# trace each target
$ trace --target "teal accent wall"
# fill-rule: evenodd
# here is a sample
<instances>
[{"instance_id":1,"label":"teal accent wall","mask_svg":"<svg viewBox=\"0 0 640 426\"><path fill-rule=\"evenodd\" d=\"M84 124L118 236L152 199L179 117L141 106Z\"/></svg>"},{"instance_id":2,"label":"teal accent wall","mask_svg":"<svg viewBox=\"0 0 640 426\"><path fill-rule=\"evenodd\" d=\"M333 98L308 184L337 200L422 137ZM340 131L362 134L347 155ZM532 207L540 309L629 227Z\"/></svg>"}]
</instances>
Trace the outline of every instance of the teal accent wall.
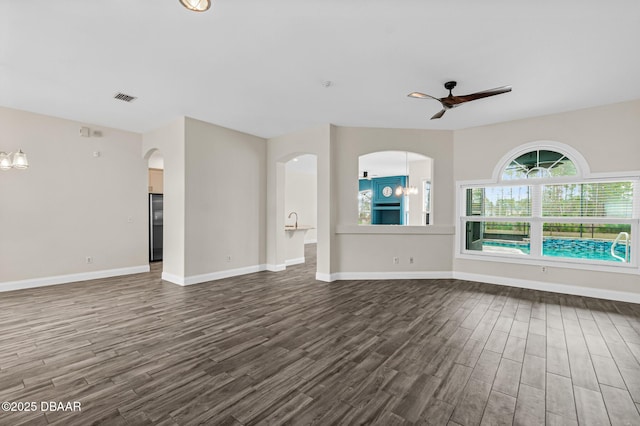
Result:
<instances>
[{"instance_id":1,"label":"teal accent wall","mask_svg":"<svg viewBox=\"0 0 640 426\"><path fill-rule=\"evenodd\" d=\"M404 186L406 182L406 176L392 176L388 177L373 178L369 181L371 185L372 195L372 224L392 224L403 225L405 222L405 197L396 195L395 191L398 186ZM385 196L383 192L385 187L391 188L391 195ZM361 180L361 188L364 185Z\"/></svg>"}]
</instances>

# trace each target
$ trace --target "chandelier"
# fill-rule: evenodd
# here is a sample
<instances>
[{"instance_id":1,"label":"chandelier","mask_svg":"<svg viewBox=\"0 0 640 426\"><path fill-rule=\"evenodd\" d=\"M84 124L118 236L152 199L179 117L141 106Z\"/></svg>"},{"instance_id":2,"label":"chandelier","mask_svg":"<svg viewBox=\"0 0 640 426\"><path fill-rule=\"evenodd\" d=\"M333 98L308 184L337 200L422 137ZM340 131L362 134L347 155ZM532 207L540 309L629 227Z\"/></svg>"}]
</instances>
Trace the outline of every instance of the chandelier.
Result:
<instances>
[{"instance_id":1,"label":"chandelier","mask_svg":"<svg viewBox=\"0 0 640 426\"><path fill-rule=\"evenodd\" d=\"M0 152L0 170L5 171L12 169L12 168L21 170L29 168L29 166L26 154L20 150L12 155L12 153Z\"/></svg>"},{"instance_id":2,"label":"chandelier","mask_svg":"<svg viewBox=\"0 0 640 426\"><path fill-rule=\"evenodd\" d=\"M418 188L414 186L410 186L409 183L408 160L408 152L405 152L405 166L406 186L397 186L395 191L395 195L398 196L404 195L405 196L418 194Z\"/></svg>"}]
</instances>

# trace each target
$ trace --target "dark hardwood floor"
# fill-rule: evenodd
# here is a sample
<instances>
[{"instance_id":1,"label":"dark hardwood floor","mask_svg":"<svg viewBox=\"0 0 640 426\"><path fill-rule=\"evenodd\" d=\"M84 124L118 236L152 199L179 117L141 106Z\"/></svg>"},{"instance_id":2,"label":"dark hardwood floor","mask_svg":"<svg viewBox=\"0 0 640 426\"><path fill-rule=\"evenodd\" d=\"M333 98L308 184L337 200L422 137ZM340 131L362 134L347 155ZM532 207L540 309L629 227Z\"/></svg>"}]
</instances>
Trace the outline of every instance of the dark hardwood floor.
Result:
<instances>
[{"instance_id":1,"label":"dark hardwood floor","mask_svg":"<svg viewBox=\"0 0 640 426\"><path fill-rule=\"evenodd\" d=\"M607 301L452 280L343 281L329 284L315 281L315 246L307 246L307 262L280 273L263 272L184 288L160 281L160 265L154 264L151 273L0 294L0 401L27 402L81 402L82 412L52 411L0 412L0 424L115 425L368 424L390 425L415 424L453 425L548 424L640 425L640 306Z\"/></svg>"}]
</instances>

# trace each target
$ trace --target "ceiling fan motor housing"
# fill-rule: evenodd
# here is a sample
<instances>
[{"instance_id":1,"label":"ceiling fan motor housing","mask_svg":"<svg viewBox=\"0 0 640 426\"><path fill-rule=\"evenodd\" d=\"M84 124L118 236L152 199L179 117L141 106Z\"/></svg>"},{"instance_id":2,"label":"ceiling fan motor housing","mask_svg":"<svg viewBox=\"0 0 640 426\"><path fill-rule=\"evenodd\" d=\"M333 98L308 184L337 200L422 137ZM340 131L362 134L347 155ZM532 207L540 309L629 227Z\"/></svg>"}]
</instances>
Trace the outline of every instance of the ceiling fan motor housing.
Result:
<instances>
[{"instance_id":1,"label":"ceiling fan motor housing","mask_svg":"<svg viewBox=\"0 0 640 426\"><path fill-rule=\"evenodd\" d=\"M444 84L444 86L445 88L450 91L454 88L456 87L457 83L456 81L449 81Z\"/></svg>"}]
</instances>

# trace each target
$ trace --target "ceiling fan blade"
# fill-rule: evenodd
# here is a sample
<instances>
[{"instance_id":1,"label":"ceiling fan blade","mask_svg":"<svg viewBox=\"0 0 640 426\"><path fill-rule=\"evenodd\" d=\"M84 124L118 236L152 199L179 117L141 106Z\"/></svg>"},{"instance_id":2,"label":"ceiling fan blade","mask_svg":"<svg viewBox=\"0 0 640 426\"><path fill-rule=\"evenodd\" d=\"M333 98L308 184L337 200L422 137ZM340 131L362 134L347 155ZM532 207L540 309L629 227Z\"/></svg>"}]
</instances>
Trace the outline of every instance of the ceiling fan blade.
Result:
<instances>
[{"instance_id":1,"label":"ceiling fan blade","mask_svg":"<svg viewBox=\"0 0 640 426\"><path fill-rule=\"evenodd\" d=\"M413 92L409 94L406 96L419 99L426 99L428 98L440 101L440 99L429 95L418 92Z\"/></svg>"},{"instance_id":2,"label":"ceiling fan blade","mask_svg":"<svg viewBox=\"0 0 640 426\"><path fill-rule=\"evenodd\" d=\"M431 120L436 119L438 119L442 117L446 111L446 109L443 109L437 113L433 116L432 115Z\"/></svg>"},{"instance_id":3,"label":"ceiling fan blade","mask_svg":"<svg viewBox=\"0 0 640 426\"><path fill-rule=\"evenodd\" d=\"M447 100L451 105L455 105L479 99L497 95L509 92L512 90L511 86L505 86L497 88L460 96L450 96Z\"/></svg>"}]
</instances>

